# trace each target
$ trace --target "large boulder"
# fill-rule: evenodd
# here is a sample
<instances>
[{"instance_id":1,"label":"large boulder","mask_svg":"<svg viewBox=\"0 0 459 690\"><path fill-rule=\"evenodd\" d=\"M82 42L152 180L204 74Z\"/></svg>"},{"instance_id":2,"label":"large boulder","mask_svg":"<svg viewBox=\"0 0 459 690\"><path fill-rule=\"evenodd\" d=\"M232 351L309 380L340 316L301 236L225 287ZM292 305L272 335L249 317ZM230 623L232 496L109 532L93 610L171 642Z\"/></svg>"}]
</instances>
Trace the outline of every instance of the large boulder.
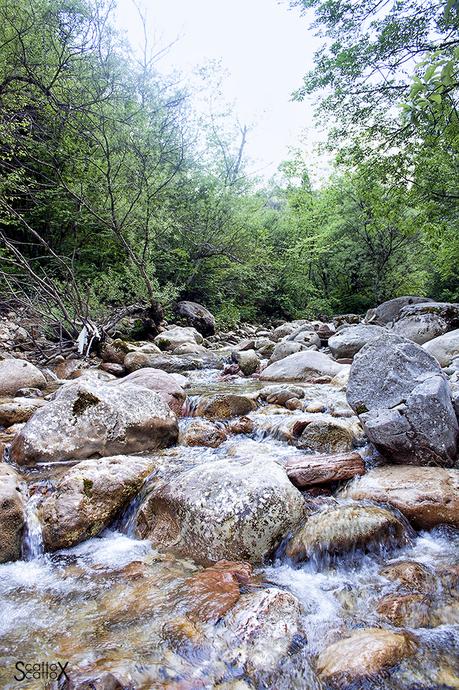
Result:
<instances>
[{"instance_id":1,"label":"large boulder","mask_svg":"<svg viewBox=\"0 0 459 690\"><path fill-rule=\"evenodd\" d=\"M424 349L437 360L442 367L446 367L450 365L454 359L459 358L459 329L456 329L433 339L423 345Z\"/></svg>"},{"instance_id":2,"label":"large boulder","mask_svg":"<svg viewBox=\"0 0 459 690\"><path fill-rule=\"evenodd\" d=\"M449 524L459 529L459 469L445 469L437 467L418 467L402 466L386 466L375 468L356 480L342 492L342 496L358 500L365 499L391 505L398 509L411 523L417 529L430 529L440 524Z\"/></svg>"},{"instance_id":3,"label":"large boulder","mask_svg":"<svg viewBox=\"0 0 459 690\"><path fill-rule=\"evenodd\" d=\"M37 398L17 397L19 398L5 399L0 399L0 425L7 427L11 425L25 422L40 408L47 404L42 398Z\"/></svg>"},{"instance_id":4,"label":"large boulder","mask_svg":"<svg viewBox=\"0 0 459 690\"><path fill-rule=\"evenodd\" d=\"M342 554L363 547L368 548L373 547L378 549L383 545L398 545L407 543L408 538L404 522L388 509L371 505L362 505L352 503L330 507L308 517L304 526L298 529L289 541L286 548L286 555L295 562L321 556L329 557L335 554Z\"/></svg>"},{"instance_id":5,"label":"large boulder","mask_svg":"<svg viewBox=\"0 0 459 690\"><path fill-rule=\"evenodd\" d=\"M46 387L46 380L44 376L36 366L25 360L12 358L0 360L0 397L14 396L21 388L36 388L40 389Z\"/></svg>"},{"instance_id":6,"label":"large boulder","mask_svg":"<svg viewBox=\"0 0 459 690\"><path fill-rule=\"evenodd\" d=\"M323 376L334 376L346 369L348 365L339 364L324 353L315 351L309 350L290 355L269 365L260 375L260 379L264 380L287 381L301 381Z\"/></svg>"},{"instance_id":7,"label":"large boulder","mask_svg":"<svg viewBox=\"0 0 459 690\"><path fill-rule=\"evenodd\" d=\"M162 350L166 350L173 351L184 345L201 345L203 341L202 335L193 327L184 327L176 326L160 333L154 340L154 343Z\"/></svg>"},{"instance_id":8,"label":"large boulder","mask_svg":"<svg viewBox=\"0 0 459 690\"><path fill-rule=\"evenodd\" d=\"M284 470L273 461L267 460L261 463L257 460L245 461L222 459L190 469L170 480L156 483L142 505L137 516L137 532L140 537L150 539L155 546L167 549L205 564L223 559L234 560L244 560L254 563L262 561L273 549L291 527L304 516L303 498L300 493L289 481Z\"/></svg>"},{"instance_id":9,"label":"large boulder","mask_svg":"<svg viewBox=\"0 0 459 690\"><path fill-rule=\"evenodd\" d=\"M255 373L258 369L260 365L260 360L253 348L245 351L237 351L233 353L233 357L239 366L240 370L245 376L249 376Z\"/></svg>"},{"instance_id":10,"label":"large boulder","mask_svg":"<svg viewBox=\"0 0 459 690\"><path fill-rule=\"evenodd\" d=\"M176 442L178 435L177 417L156 392L137 386L114 386L106 383L78 381L64 387L56 396L54 400L36 412L16 437L11 448L11 459L19 465L29 465L38 462L53 462L68 459L81 459L96 455L105 456L136 453L166 447Z\"/></svg>"},{"instance_id":11,"label":"large boulder","mask_svg":"<svg viewBox=\"0 0 459 690\"><path fill-rule=\"evenodd\" d=\"M178 316L179 316L190 326L194 328L205 337L214 335L216 323L214 317L208 309L197 303L189 301L182 301L177 303L175 310Z\"/></svg>"},{"instance_id":12,"label":"large boulder","mask_svg":"<svg viewBox=\"0 0 459 690\"><path fill-rule=\"evenodd\" d=\"M367 344L356 356L351 369L347 392L347 400L360 417L369 440L385 455L395 462L422 465L432 464L448 466L455 462L458 431L458 424L452 403L450 387L437 362L422 347L403 337L388 333Z\"/></svg>"},{"instance_id":13,"label":"large boulder","mask_svg":"<svg viewBox=\"0 0 459 690\"><path fill-rule=\"evenodd\" d=\"M420 303L424 303L423 304L434 301L429 298L413 296L402 296L384 302L374 309L369 309L364 320L368 323L374 323L380 325L386 325L395 320L399 316L400 312L404 307Z\"/></svg>"},{"instance_id":14,"label":"large boulder","mask_svg":"<svg viewBox=\"0 0 459 690\"><path fill-rule=\"evenodd\" d=\"M148 367L162 370L168 373L180 373L197 369L223 369L225 363L228 357L214 352L207 352L177 355L162 353L164 354L151 353L143 351L129 352L124 359L124 365L127 371L131 372Z\"/></svg>"},{"instance_id":15,"label":"large boulder","mask_svg":"<svg viewBox=\"0 0 459 690\"><path fill-rule=\"evenodd\" d=\"M383 328L375 325L357 324L357 325L346 327L340 330L328 340L328 345L332 354L335 359L348 358L353 358L356 353L367 343L372 341L381 335L385 332Z\"/></svg>"},{"instance_id":16,"label":"large boulder","mask_svg":"<svg viewBox=\"0 0 459 690\"><path fill-rule=\"evenodd\" d=\"M448 330L452 330L459 327L459 303L440 302L428 301L425 300L424 302L410 305L407 305L401 309L399 317L400 319L404 319L410 317L426 315L435 315L448 323Z\"/></svg>"},{"instance_id":17,"label":"large boulder","mask_svg":"<svg viewBox=\"0 0 459 690\"><path fill-rule=\"evenodd\" d=\"M367 677L373 678L387 669L416 653L417 645L412 636L402 631L396 632L379 628L364 628L352 632L349 637L339 640L332 644L319 654L317 661L317 669L321 679L335 687L364 687L361 681Z\"/></svg>"},{"instance_id":18,"label":"large boulder","mask_svg":"<svg viewBox=\"0 0 459 690\"><path fill-rule=\"evenodd\" d=\"M214 420L218 420L227 419L238 416L243 416L256 409L256 403L249 397L242 395L227 393L222 393L211 396L205 396L201 398L197 405L195 414L199 417L203 417Z\"/></svg>"},{"instance_id":19,"label":"large boulder","mask_svg":"<svg viewBox=\"0 0 459 690\"><path fill-rule=\"evenodd\" d=\"M121 455L117 456L82 461L65 473L58 481L52 494L45 499L40 506L38 513L41 522L45 550L52 551L70 547L84 540L97 535L111 522L119 511L139 490L145 478L154 469L154 462L148 458Z\"/></svg>"},{"instance_id":20,"label":"large boulder","mask_svg":"<svg viewBox=\"0 0 459 690\"><path fill-rule=\"evenodd\" d=\"M0 463L0 563L17 560L21 557L21 550L22 538L25 521L25 503L23 494L21 490L21 477L13 468L4 463Z\"/></svg>"},{"instance_id":21,"label":"large boulder","mask_svg":"<svg viewBox=\"0 0 459 690\"><path fill-rule=\"evenodd\" d=\"M337 454L306 455L300 456L296 455L288 459L285 467L289 478L296 487L301 488L338 481L344 481L365 473L365 467L361 456L357 451Z\"/></svg>"},{"instance_id":22,"label":"large boulder","mask_svg":"<svg viewBox=\"0 0 459 690\"><path fill-rule=\"evenodd\" d=\"M288 356L302 351L305 349L304 345L298 342L290 341L281 341L276 344L270 357L269 364L276 362Z\"/></svg>"},{"instance_id":23,"label":"large boulder","mask_svg":"<svg viewBox=\"0 0 459 690\"><path fill-rule=\"evenodd\" d=\"M403 309L401 315L390 327L392 332L405 337L421 345L447 332L448 330L448 323L443 317L433 313L422 313L403 316Z\"/></svg>"},{"instance_id":24,"label":"large boulder","mask_svg":"<svg viewBox=\"0 0 459 690\"><path fill-rule=\"evenodd\" d=\"M110 385L122 387L136 385L157 392L166 403L177 415L181 414L183 404L186 398L186 394L182 387L177 381L177 377L167 373L159 369L149 368L144 368L133 372L123 378L112 381Z\"/></svg>"}]
</instances>

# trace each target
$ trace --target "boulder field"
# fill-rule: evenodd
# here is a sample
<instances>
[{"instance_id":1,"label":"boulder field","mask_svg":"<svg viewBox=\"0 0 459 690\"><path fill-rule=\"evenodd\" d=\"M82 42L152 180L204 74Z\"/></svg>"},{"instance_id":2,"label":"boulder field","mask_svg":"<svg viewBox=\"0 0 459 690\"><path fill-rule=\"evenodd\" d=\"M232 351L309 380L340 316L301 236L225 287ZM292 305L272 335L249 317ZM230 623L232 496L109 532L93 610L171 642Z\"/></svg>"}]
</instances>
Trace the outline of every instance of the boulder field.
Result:
<instances>
[{"instance_id":1,"label":"boulder field","mask_svg":"<svg viewBox=\"0 0 459 690\"><path fill-rule=\"evenodd\" d=\"M449 554L459 539L459 422L459 306L408 295L389 301L361 316L350 314L325 321L304 319L266 326L241 325L226 333L218 332L210 311L189 301L176 306L177 323L163 324L154 341L106 340L96 358L61 358L46 366L17 350L4 353L0 362L0 446L5 451L0 467L0 563L7 567L31 555L49 570L59 566L66 579L82 578L98 603L82 602L78 621L98 620L96 631L105 650L117 648L120 624L134 647L166 649L168 676L150 678L101 652L99 662L75 668L75 687L219 688L223 690L368 687L386 687L384 678L396 677L393 687L451 687L451 660L439 641L459 621L457 617L457 565ZM55 648L68 653L64 634ZM114 554L103 549L111 539L117 544ZM125 549L135 549L134 557L124 563ZM210 674L194 679L196 665ZM162 626L153 628L156 614Z\"/></svg>"}]
</instances>

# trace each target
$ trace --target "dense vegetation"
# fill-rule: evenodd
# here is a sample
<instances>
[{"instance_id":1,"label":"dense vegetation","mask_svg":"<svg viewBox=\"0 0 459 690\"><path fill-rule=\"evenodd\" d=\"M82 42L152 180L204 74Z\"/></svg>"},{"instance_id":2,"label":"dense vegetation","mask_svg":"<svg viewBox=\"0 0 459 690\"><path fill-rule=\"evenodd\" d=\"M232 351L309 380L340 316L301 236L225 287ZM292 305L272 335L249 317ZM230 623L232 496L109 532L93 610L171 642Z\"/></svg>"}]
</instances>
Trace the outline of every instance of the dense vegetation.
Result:
<instances>
[{"instance_id":1,"label":"dense vegetation","mask_svg":"<svg viewBox=\"0 0 459 690\"><path fill-rule=\"evenodd\" d=\"M329 147L336 152L336 169L325 187L312 189L307 164L299 153L284 163L274 181L262 184L246 175L244 143L247 135L223 112L206 119L191 112L187 92L161 77L147 48L143 60L134 61L111 25L111 6L100 0L0 0L0 190L1 286L3 299L10 295L70 333L78 333L83 319L103 320L113 309L140 302L167 309L177 298L199 300L215 312L221 323L363 310L383 300L404 293L428 294L441 299L458 300L459 254L459 120L459 3L452 0L299 0L291 3L315 11L315 28L323 37L323 47L316 57L316 66L293 97L301 99L313 94L319 103L319 116L330 123Z\"/></svg>"}]
</instances>

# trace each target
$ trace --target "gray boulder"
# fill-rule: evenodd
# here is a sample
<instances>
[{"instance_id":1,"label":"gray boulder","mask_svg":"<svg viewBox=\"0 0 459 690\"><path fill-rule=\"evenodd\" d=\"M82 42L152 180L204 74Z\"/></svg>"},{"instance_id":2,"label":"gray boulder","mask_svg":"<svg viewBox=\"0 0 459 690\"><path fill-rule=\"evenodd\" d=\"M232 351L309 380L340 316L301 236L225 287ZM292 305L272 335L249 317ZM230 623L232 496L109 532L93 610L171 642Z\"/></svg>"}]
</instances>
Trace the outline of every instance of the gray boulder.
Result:
<instances>
[{"instance_id":1,"label":"gray boulder","mask_svg":"<svg viewBox=\"0 0 459 690\"><path fill-rule=\"evenodd\" d=\"M397 318L404 307L421 303L423 304L434 301L429 298L413 296L402 296L384 302L375 308L368 311L365 318L365 323L372 323L380 325L386 325L393 321Z\"/></svg>"},{"instance_id":2,"label":"gray boulder","mask_svg":"<svg viewBox=\"0 0 459 690\"><path fill-rule=\"evenodd\" d=\"M442 367L446 367L450 365L455 358L459 358L459 329L456 329L433 339L423 345L424 349L437 360Z\"/></svg>"},{"instance_id":3,"label":"gray boulder","mask_svg":"<svg viewBox=\"0 0 459 690\"><path fill-rule=\"evenodd\" d=\"M174 351L185 346L192 346L201 345L203 341L202 335L193 327L184 327L176 326L160 333L154 340L155 345L161 349L161 350Z\"/></svg>"},{"instance_id":4,"label":"gray boulder","mask_svg":"<svg viewBox=\"0 0 459 690\"><path fill-rule=\"evenodd\" d=\"M128 353L124 360L124 366L128 372L132 372L147 367L163 370L168 373L179 373L191 370L199 369L222 369L228 357L226 353L223 355L209 351L200 353L179 355L175 354L160 354L137 351Z\"/></svg>"},{"instance_id":5,"label":"gray boulder","mask_svg":"<svg viewBox=\"0 0 459 690\"><path fill-rule=\"evenodd\" d=\"M356 353L360 351L365 344L375 339L384 333L384 329L376 325L359 324L346 327L340 330L328 340L328 345L332 354L336 359L347 358L353 358Z\"/></svg>"},{"instance_id":6,"label":"gray boulder","mask_svg":"<svg viewBox=\"0 0 459 690\"><path fill-rule=\"evenodd\" d=\"M57 394L54 400L36 412L15 438L11 447L11 459L19 465L29 465L38 462L54 462L67 459L82 459L95 455L106 456L118 454L129 454L166 447L176 442L178 435L177 418L158 393L139 386L113 386L106 383L78 381L67 385Z\"/></svg>"},{"instance_id":7,"label":"gray boulder","mask_svg":"<svg viewBox=\"0 0 459 690\"><path fill-rule=\"evenodd\" d=\"M36 366L25 360L14 358L0 360L0 396L14 396L21 388L44 388L46 385L46 380L44 376Z\"/></svg>"},{"instance_id":8,"label":"gray boulder","mask_svg":"<svg viewBox=\"0 0 459 690\"><path fill-rule=\"evenodd\" d=\"M256 353L253 349L242 351L236 352L232 355L239 366L241 371L245 376L249 376L256 372L260 364L260 360Z\"/></svg>"},{"instance_id":9,"label":"gray boulder","mask_svg":"<svg viewBox=\"0 0 459 690\"><path fill-rule=\"evenodd\" d=\"M189 301L182 301L177 303L175 310L178 315L190 326L194 327L200 333L205 337L214 335L216 323L214 317L208 309L197 303Z\"/></svg>"},{"instance_id":10,"label":"gray boulder","mask_svg":"<svg viewBox=\"0 0 459 690\"><path fill-rule=\"evenodd\" d=\"M261 373L260 379L264 380L287 381L300 381L322 376L329 376L333 377L347 368L348 365L339 364L324 353L316 351L308 350L293 354L271 364Z\"/></svg>"},{"instance_id":11,"label":"gray boulder","mask_svg":"<svg viewBox=\"0 0 459 690\"><path fill-rule=\"evenodd\" d=\"M295 523L304 517L304 507L302 495L289 481L285 472L279 465L269 459L261 463L257 460L245 461L222 459L193 468L168 481L157 482L142 504L137 519L137 532L139 537L150 539L153 544L204 564L222 559L231 560L246 560L253 563L262 561Z\"/></svg>"},{"instance_id":12,"label":"gray boulder","mask_svg":"<svg viewBox=\"0 0 459 690\"><path fill-rule=\"evenodd\" d=\"M271 364L280 360L290 355L304 350L305 349L304 345L298 342L290 341L281 341L275 345L274 349L271 355L269 363Z\"/></svg>"},{"instance_id":13,"label":"gray boulder","mask_svg":"<svg viewBox=\"0 0 459 690\"><path fill-rule=\"evenodd\" d=\"M440 315L433 313L423 313L407 315L403 316L403 309L402 314L390 327L392 331L397 334L408 338L421 345L447 332L449 327L447 321Z\"/></svg>"},{"instance_id":14,"label":"gray boulder","mask_svg":"<svg viewBox=\"0 0 459 690\"><path fill-rule=\"evenodd\" d=\"M451 466L455 461L457 445L458 425L451 399L450 387L437 362L422 348L411 341L395 334L387 333L368 344L356 355L351 370L347 392L347 400L360 417L368 437L381 452L395 462L406 464Z\"/></svg>"}]
</instances>

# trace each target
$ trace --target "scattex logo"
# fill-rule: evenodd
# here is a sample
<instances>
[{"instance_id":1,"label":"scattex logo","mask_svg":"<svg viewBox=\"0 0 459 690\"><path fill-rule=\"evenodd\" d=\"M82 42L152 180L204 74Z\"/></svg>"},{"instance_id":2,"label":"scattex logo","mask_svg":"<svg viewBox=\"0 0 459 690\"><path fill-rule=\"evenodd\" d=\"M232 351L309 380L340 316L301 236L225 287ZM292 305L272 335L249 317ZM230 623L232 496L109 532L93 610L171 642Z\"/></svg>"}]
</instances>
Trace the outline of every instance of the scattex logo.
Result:
<instances>
[{"instance_id":1,"label":"scattex logo","mask_svg":"<svg viewBox=\"0 0 459 690\"><path fill-rule=\"evenodd\" d=\"M44 681L58 680L68 678L66 671L69 662L60 663L62 662L36 662L28 663L24 661L18 661L15 665L15 670L14 679L19 682L30 680L46 680Z\"/></svg>"}]
</instances>

